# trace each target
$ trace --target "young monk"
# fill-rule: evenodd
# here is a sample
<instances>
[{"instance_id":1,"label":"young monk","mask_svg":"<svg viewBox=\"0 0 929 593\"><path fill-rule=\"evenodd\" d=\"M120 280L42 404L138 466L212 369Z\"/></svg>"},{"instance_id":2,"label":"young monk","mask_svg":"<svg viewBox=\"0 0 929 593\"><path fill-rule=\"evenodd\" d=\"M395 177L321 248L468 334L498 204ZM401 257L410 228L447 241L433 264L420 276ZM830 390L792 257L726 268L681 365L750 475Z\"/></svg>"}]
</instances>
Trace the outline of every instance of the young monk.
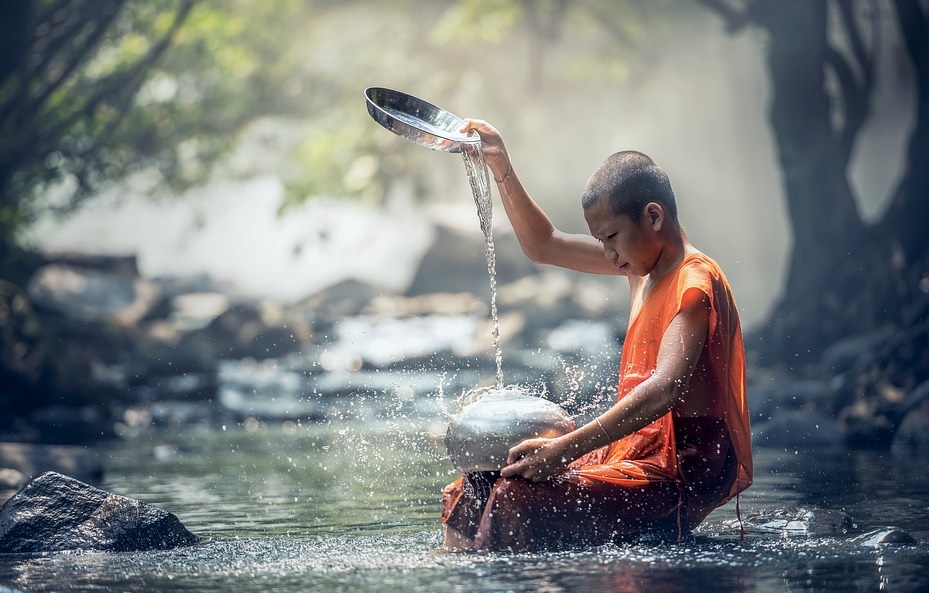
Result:
<instances>
[{"instance_id":1,"label":"young monk","mask_svg":"<svg viewBox=\"0 0 929 593\"><path fill-rule=\"evenodd\" d=\"M604 161L588 180L581 202L591 236L567 234L557 230L520 182L499 132L485 121L468 119L461 132L478 131L483 142L485 156L522 249L531 260L585 272L627 276L632 300L629 324L622 350L617 403L592 421L559 438L526 440L510 449L507 464L500 472L464 475L443 490L444 549L453 550L526 551L600 544L649 531L677 539L694 528L712 511L748 487L753 481L743 345L739 316L730 287L718 264L692 246L679 223L675 198L667 174L648 157L635 151L618 152Z\"/></svg>"}]
</instances>

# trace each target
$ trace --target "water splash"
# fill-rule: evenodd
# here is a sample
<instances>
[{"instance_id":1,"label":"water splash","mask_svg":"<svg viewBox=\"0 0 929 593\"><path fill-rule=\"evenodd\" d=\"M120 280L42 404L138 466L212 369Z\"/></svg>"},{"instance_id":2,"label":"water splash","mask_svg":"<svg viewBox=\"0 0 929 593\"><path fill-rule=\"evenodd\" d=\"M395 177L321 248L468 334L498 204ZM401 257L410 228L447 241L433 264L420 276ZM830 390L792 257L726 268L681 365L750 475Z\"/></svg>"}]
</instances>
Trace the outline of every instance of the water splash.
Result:
<instances>
[{"instance_id":1,"label":"water splash","mask_svg":"<svg viewBox=\"0 0 929 593\"><path fill-rule=\"evenodd\" d=\"M200 591L220 593L271 589L282 592L323 591L431 591L449 589L449 583L468 583L451 589L480 593L507 591L614 590L671 593L683 590L742 591L748 590L832 591L885 589L913 592L924 590L927 561L924 546L894 547L877 550L845 545L835 540L787 540L776 538L748 541L694 537L675 545L646 541L612 544L584 550L513 555L497 554L448 554L438 551L441 536L437 530L374 535L360 534L315 537L253 534L245 538L214 537L197 546L175 550L125 554L76 554L34 559L10 559L0 566L0 592L82 590L159 591Z\"/></svg>"},{"instance_id":2,"label":"water splash","mask_svg":"<svg viewBox=\"0 0 929 593\"><path fill-rule=\"evenodd\" d=\"M490 305L492 324L493 345L495 350L496 372L496 388L503 388L502 355L502 349L500 344L499 329L496 301L495 253L492 228L492 202L489 186L489 180L481 142L462 143L462 154L466 170L476 206L481 228L485 238L485 250L490 286Z\"/></svg>"}]
</instances>

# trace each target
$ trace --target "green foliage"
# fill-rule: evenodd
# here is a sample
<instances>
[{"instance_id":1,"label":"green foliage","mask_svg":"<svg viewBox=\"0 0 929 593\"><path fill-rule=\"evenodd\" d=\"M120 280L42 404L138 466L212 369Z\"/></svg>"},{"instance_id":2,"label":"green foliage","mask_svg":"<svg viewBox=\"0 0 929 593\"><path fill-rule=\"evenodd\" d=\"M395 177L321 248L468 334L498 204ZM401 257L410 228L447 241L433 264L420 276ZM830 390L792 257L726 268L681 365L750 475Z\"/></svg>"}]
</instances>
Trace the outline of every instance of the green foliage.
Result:
<instances>
[{"instance_id":1,"label":"green foliage","mask_svg":"<svg viewBox=\"0 0 929 593\"><path fill-rule=\"evenodd\" d=\"M415 195L425 194L423 177L429 155L427 151L388 133L372 121L364 108L359 91L356 100L327 111L325 120L315 118L310 129L291 155L301 172L285 182L285 200L280 210L284 211L315 197L325 196L358 199L374 205L384 204L394 186L400 185L407 189L411 186Z\"/></svg>"},{"instance_id":2,"label":"green foliage","mask_svg":"<svg viewBox=\"0 0 929 593\"><path fill-rule=\"evenodd\" d=\"M477 41L498 44L514 31L520 19L523 9L519 3L506 0L460 0L451 7L437 24L435 31L435 38L439 43L453 42L464 43ZM548 5L552 2L541 2L539 4Z\"/></svg>"},{"instance_id":3,"label":"green foliage","mask_svg":"<svg viewBox=\"0 0 929 593\"><path fill-rule=\"evenodd\" d=\"M0 45L0 237L6 241L43 211L67 212L103 188L143 169L160 173L159 191L174 195L206 179L246 125L260 116L277 115L304 121L307 133L292 155L299 172L287 179L287 207L318 195L352 197L381 203L396 186L420 195L428 182L428 155L373 126L363 107L362 90L369 85L393 86L438 101L508 101L504 93L495 98L490 78L527 80L517 60L498 67L495 57L529 42L525 61L543 65L541 49L558 46L566 22L591 33L570 40L581 44L568 61L550 51L544 57L558 66L552 81L630 76L628 47L661 24L660 16L670 13L667 2L461 0L457 2L394 0L389 2L314 0L24 0L0 29L6 35Z\"/></svg>"},{"instance_id":4,"label":"green foliage","mask_svg":"<svg viewBox=\"0 0 929 593\"><path fill-rule=\"evenodd\" d=\"M382 189L376 179L380 166L380 160L377 156L376 140L381 131L375 129L359 104L352 109L333 110L328 120L318 122L294 151L294 158L300 164L302 173L287 182L284 209L302 202L308 197L337 193L344 196L361 196L375 203L383 200Z\"/></svg>"},{"instance_id":5,"label":"green foliage","mask_svg":"<svg viewBox=\"0 0 929 593\"><path fill-rule=\"evenodd\" d=\"M74 0L68 3L40 0L31 3L20 24L29 32L22 47L5 47L2 63L14 64L8 71L0 70L0 231L6 239L44 210L71 210L87 196L139 169L154 168L162 174L163 187L176 192L204 179L211 167L233 142L237 131L259 114L293 111L297 92L281 89L279 82L298 57L287 53L279 36L296 22L293 15L306 13L310 5L294 0Z\"/></svg>"},{"instance_id":6,"label":"green foliage","mask_svg":"<svg viewBox=\"0 0 929 593\"><path fill-rule=\"evenodd\" d=\"M475 91L481 95L480 103L509 101L508 113L517 110L517 97L532 96L532 84L541 84L530 70L551 63L548 85L586 81L627 83L633 76L633 63L642 66L641 56L631 51L648 32L660 39L672 6L668 3L642 0L573 2L566 0L461 0L445 3L415 1L385 4L384 18L372 22L366 13L372 5L342 7L327 12L325 19L331 28L341 29L341 23L352 22L352 28L341 39L319 35L319 43L307 49L320 56L336 53L345 72L333 77L320 57L303 73L319 83L331 84L331 104L323 110L323 119L310 113L310 131L294 154L300 173L287 181L287 208L320 195L359 198L378 203L386 200L394 187L405 187L420 195L428 193L428 154L408 143L394 142L391 136L372 124L360 104L362 86L378 83L412 93L450 108L456 104L476 104ZM570 23L575 33L562 47L563 31ZM505 94L491 83L501 79L511 84ZM375 46L377 51L359 52L354 48ZM362 84L345 87L345 80ZM514 48L522 51L514 60Z\"/></svg>"}]
</instances>

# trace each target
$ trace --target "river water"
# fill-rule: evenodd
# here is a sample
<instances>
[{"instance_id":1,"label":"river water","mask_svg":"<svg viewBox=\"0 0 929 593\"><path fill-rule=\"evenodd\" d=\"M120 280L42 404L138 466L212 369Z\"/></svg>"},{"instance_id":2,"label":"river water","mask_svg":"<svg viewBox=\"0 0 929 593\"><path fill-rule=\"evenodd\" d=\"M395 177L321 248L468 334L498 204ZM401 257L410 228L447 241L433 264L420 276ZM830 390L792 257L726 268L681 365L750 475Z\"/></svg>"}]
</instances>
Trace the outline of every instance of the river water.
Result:
<instances>
[{"instance_id":1,"label":"river water","mask_svg":"<svg viewBox=\"0 0 929 593\"><path fill-rule=\"evenodd\" d=\"M172 512L201 539L197 545L173 551L110 554L90 553L0 558L0 591L469 591L636 591L662 593L689 591L929 591L929 474L925 461L896 457L889 453L758 450L755 483L740 499L742 515L796 506L848 512L855 524L849 533L825 535L748 532L740 543L733 502L714 513L693 535L676 544L645 540L567 552L513 555L441 553L439 490L454 477L441 442L444 418L420 414L308 424L265 425L261 423L174 432L151 430L101 450L108 471L103 488L157 505ZM854 536L887 525L902 527L917 540L912 545L864 545Z\"/></svg>"},{"instance_id":2,"label":"river water","mask_svg":"<svg viewBox=\"0 0 929 593\"><path fill-rule=\"evenodd\" d=\"M316 422L262 422L252 416L239 424L189 426L180 430L147 428L100 449L107 472L104 489L166 508L201 539L198 544L179 550L123 554L85 553L54 554L38 557L0 556L0 593L27 591L217 592L391 591L534 592L617 591L642 593L809 591L929 591L929 467L924 459L899 458L890 453L805 450L760 450L755 457L755 484L738 499L743 516L802 507L823 518L838 510L850 516L852 525L823 533L800 529L750 530L741 538L734 502L714 512L695 533L674 544L646 539L581 550L534 554L450 554L441 551L440 489L456 477L442 445L448 411L441 396L437 399L407 397L379 409L353 400L329 403L343 411ZM497 319L491 203L484 159L479 144L462 151L487 248L497 387L504 385ZM873 545L857 536L888 525L902 528L914 538L914 543Z\"/></svg>"}]
</instances>

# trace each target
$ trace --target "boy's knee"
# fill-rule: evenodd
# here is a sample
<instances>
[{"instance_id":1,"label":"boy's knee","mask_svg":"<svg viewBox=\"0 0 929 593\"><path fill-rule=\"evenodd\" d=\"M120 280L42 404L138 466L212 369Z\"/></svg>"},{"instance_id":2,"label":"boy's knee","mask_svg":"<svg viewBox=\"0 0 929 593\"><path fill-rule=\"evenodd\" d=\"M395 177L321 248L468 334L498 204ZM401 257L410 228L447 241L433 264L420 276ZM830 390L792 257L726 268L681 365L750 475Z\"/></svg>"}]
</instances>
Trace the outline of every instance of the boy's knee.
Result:
<instances>
[{"instance_id":1,"label":"boy's knee","mask_svg":"<svg viewBox=\"0 0 929 593\"><path fill-rule=\"evenodd\" d=\"M521 478L500 478L494 484L491 491L491 495L493 499L499 499L501 498L509 500L524 499L532 489L533 483Z\"/></svg>"}]
</instances>

